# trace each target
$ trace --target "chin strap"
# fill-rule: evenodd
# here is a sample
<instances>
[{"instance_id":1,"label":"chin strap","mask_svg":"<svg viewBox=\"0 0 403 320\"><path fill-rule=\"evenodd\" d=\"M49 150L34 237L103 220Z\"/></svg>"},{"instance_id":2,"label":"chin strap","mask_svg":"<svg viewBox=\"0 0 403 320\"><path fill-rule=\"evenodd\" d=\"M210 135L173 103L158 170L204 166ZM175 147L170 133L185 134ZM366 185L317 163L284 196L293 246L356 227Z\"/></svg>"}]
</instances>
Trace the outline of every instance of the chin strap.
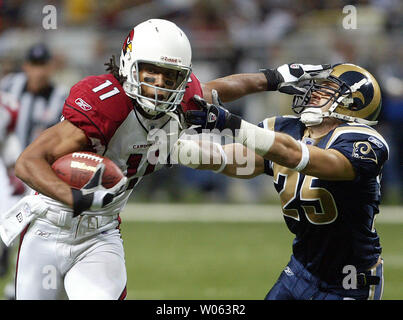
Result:
<instances>
[{"instance_id":1,"label":"chin strap","mask_svg":"<svg viewBox=\"0 0 403 320\"><path fill-rule=\"evenodd\" d=\"M330 117L331 118L335 118L343 121L350 122L354 122L371 126L376 125L379 121L372 121L345 115L333 112L321 112L320 108L308 108L301 113L300 121L308 127L318 125L322 123L324 118Z\"/></svg>"},{"instance_id":2,"label":"chin strap","mask_svg":"<svg viewBox=\"0 0 403 320\"><path fill-rule=\"evenodd\" d=\"M332 112L332 113L327 112L323 114L323 117L330 117L334 118L348 122L354 122L371 126L375 125L379 122L377 121L372 121L364 119L354 117Z\"/></svg>"},{"instance_id":3,"label":"chin strap","mask_svg":"<svg viewBox=\"0 0 403 320\"><path fill-rule=\"evenodd\" d=\"M166 114L176 121L178 122L180 129L183 129L183 126L180 118L178 114L177 114L173 111L169 111L171 112L167 112Z\"/></svg>"},{"instance_id":4,"label":"chin strap","mask_svg":"<svg viewBox=\"0 0 403 320\"><path fill-rule=\"evenodd\" d=\"M379 121L372 121L333 112L340 104L344 105L346 103L353 103L352 98L348 98L344 95L341 95L331 106L328 111L322 113L321 108L308 108L302 112L300 120L307 126L312 126L321 124L324 118L329 117L338 119L343 121L350 122L354 122L362 124L371 125L369 126L376 125ZM367 82L367 79L363 79L350 87L352 93L356 92L359 88Z\"/></svg>"}]
</instances>

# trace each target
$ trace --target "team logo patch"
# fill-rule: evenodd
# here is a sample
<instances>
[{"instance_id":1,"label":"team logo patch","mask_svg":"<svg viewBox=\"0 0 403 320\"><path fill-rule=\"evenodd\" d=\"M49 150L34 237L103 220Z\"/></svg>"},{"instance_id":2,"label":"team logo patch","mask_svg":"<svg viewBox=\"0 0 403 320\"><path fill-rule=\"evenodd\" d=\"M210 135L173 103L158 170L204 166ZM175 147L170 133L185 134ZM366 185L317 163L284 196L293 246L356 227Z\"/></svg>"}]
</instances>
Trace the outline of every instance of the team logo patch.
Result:
<instances>
[{"instance_id":1,"label":"team logo patch","mask_svg":"<svg viewBox=\"0 0 403 320\"><path fill-rule=\"evenodd\" d=\"M209 113L208 118L208 122L210 122L208 123L213 122L217 120L217 116L213 113Z\"/></svg>"},{"instance_id":2,"label":"team logo patch","mask_svg":"<svg viewBox=\"0 0 403 320\"><path fill-rule=\"evenodd\" d=\"M79 107L85 111L88 111L92 109L92 106L90 105L82 99L81 98L77 98L75 101L75 102Z\"/></svg>"},{"instance_id":3,"label":"team logo patch","mask_svg":"<svg viewBox=\"0 0 403 320\"><path fill-rule=\"evenodd\" d=\"M132 44L134 32L134 30L132 29L124 42L122 48L123 54L124 56L127 52L128 51L132 52Z\"/></svg>"},{"instance_id":4,"label":"team logo patch","mask_svg":"<svg viewBox=\"0 0 403 320\"><path fill-rule=\"evenodd\" d=\"M371 144L369 142L365 141L354 142L352 156L355 158L357 158L374 161L376 163L378 163L376 154L372 148Z\"/></svg>"}]
</instances>

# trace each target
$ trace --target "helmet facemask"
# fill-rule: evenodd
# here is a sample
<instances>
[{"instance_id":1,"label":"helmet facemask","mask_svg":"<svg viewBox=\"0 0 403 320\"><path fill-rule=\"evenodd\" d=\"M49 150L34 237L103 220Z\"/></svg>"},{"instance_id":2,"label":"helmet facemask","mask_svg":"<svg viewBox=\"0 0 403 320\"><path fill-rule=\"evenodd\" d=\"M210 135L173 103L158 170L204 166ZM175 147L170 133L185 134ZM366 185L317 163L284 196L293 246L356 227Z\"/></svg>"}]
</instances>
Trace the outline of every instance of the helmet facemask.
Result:
<instances>
[{"instance_id":1,"label":"helmet facemask","mask_svg":"<svg viewBox=\"0 0 403 320\"><path fill-rule=\"evenodd\" d=\"M303 95L295 95L293 99L292 108L295 113L299 114L303 113L306 109L311 108L317 108L319 109L331 103L332 107L336 101L337 105L333 109L338 105L339 105L344 98L351 96L351 88L347 84L340 80L334 77L330 76L324 81L312 80L302 85L303 88L306 89L306 93ZM315 93L320 96L328 96L328 99L324 102L320 104L311 104L314 92ZM336 84L334 86L323 84L324 82L328 82ZM343 99L340 99L341 96Z\"/></svg>"},{"instance_id":2,"label":"helmet facemask","mask_svg":"<svg viewBox=\"0 0 403 320\"><path fill-rule=\"evenodd\" d=\"M301 114L301 121L307 126L311 126L321 124L324 118L333 118L348 122L354 122L369 125L373 125L378 124L376 120L380 112L382 99L379 86L375 78L365 69L356 65L347 63L333 65L332 73L325 79L317 79L301 85L305 90L304 94L295 96L293 101L292 108L297 114Z\"/></svg>"},{"instance_id":3,"label":"helmet facemask","mask_svg":"<svg viewBox=\"0 0 403 320\"><path fill-rule=\"evenodd\" d=\"M318 125L323 122L323 118L330 117L349 122L357 122L372 125L376 124L376 121L370 121L342 114L336 111L343 109L351 110L355 111L353 95L366 80L355 84L356 87L351 87L341 80L333 76L329 76L326 80L322 81L316 80L312 80L301 86L306 89L305 95L295 95L293 101L292 108L294 112L301 115L301 121L308 126ZM311 103L313 95L324 97L323 95L328 96L327 100L319 104L313 104ZM331 106L324 112L320 109L327 105ZM322 84L327 82L328 84ZM334 84L333 86L329 84Z\"/></svg>"},{"instance_id":4,"label":"helmet facemask","mask_svg":"<svg viewBox=\"0 0 403 320\"><path fill-rule=\"evenodd\" d=\"M151 115L155 115L162 112L165 113L174 111L183 98L186 88L187 82L191 73L191 68L170 64L165 64L148 61L137 60L132 65L130 71L129 76L124 85L126 93L136 101L145 111ZM176 73L175 79L170 79L166 81L175 81L171 88L160 87L152 84L152 81L146 81L147 77L141 81L140 71L143 69L141 68L147 64L151 65L171 71ZM166 86L171 86L171 83L166 83ZM150 95L150 90L154 93ZM146 95L145 91L149 93Z\"/></svg>"}]
</instances>

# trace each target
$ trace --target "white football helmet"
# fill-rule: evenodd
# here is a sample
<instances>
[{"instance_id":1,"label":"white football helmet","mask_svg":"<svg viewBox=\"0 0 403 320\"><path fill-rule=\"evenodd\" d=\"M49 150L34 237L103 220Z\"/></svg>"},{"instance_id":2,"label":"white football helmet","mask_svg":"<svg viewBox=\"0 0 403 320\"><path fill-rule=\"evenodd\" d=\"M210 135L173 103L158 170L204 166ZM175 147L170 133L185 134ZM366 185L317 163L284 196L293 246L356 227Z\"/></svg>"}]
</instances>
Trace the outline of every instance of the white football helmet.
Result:
<instances>
[{"instance_id":1,"label":"white football helmet","mask_svg":"<svg viewBox=\"0 0 403 320\"><path fill-rule=\"evenodd\" d=\"M121 53L119 71L121 76L127 77L123 87L127 95L136 100L141 107L149 114L153 115L163 112L168 112L173 111L182 100L184 95L187 83L191 73L191 47L188 39L184 32L173 23L169 21L160 19L151 19L139 24L131 30L123 45ZM141 63L151 64L161 67L179 71L177 80L174 89L161 88L145 82L141 82L139 76L139 67ZM155 93L155 98L146 97L142 93L141 85L153 88ZM168 98L161 100L158 99L157 91L165 91L169 93Z\"/></svg>"}]
</instances>

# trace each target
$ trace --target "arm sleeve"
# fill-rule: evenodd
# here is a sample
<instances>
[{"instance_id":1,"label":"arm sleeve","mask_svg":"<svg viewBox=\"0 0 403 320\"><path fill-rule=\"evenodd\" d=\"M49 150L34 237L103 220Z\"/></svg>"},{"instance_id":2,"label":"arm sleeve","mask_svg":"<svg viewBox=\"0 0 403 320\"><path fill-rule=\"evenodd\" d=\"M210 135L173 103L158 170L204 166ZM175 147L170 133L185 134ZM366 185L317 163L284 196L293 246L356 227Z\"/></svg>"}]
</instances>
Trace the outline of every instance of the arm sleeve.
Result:
<instances>
[{"instance_id":1,"label":"arm sleeve","mask_svg":"<svg viewBox=\"0 0 403 320\"><path fill-rule=\"evenodd\" d=\"M375 177L380 174L383 164L388 158L388 146L384 140L379 136L372 135L361 133L345 133L338 137L334 143L329 148L337 150L345 156L351 163L357 175L357 179L361 177Z\"/></svg>"},{"instance_id":2,"label":"arm sleeve","mask_svg":"<svg viewBox=\"0 0 403 320\"><path fill-rule=\"evenodd\" d=\"M95 92L91 90L100 84L104 83L107 78L98 76L92 76L82 80L72 87L68 96L64 104L62 112L63 118L69 121L82 130L86 134L89 144L90 149L102 154L107 146L110 140L121 123L128 111L125 102L125 95L121 92L107 99L102 100L99 95L104 92ZM111 90L108 86L104 91Z\"/></svg>"},{"instance_id":3,"label":"arm sleeve","mask_svg":"<svg viewBox=\"0 0 403 320\"><path fill-rule=\"evenodd\" d=\"M270 176L272 176L274 175L273 170L273 162L270 160L264 159L264 173ZM266 119L258 123L258 126L262 128L265 128L267 125L268 119Z\"/></svg>"},{"instance_id":4,"label":"arm sleeve","mask_svg":"<svg viewBox=\"0 0 403 320\"><path fill-rule=\"evenodd\" d=\"M102 151L106 147L108 140L104 132L102 116L95 110L88 110L81 108L87 104L92 107L89 103L93 102L82 92L73 87L63 106L62 114L65 120L69 121L84 132L87 137L91 149Z\"/></svg>"}]
</instances>

